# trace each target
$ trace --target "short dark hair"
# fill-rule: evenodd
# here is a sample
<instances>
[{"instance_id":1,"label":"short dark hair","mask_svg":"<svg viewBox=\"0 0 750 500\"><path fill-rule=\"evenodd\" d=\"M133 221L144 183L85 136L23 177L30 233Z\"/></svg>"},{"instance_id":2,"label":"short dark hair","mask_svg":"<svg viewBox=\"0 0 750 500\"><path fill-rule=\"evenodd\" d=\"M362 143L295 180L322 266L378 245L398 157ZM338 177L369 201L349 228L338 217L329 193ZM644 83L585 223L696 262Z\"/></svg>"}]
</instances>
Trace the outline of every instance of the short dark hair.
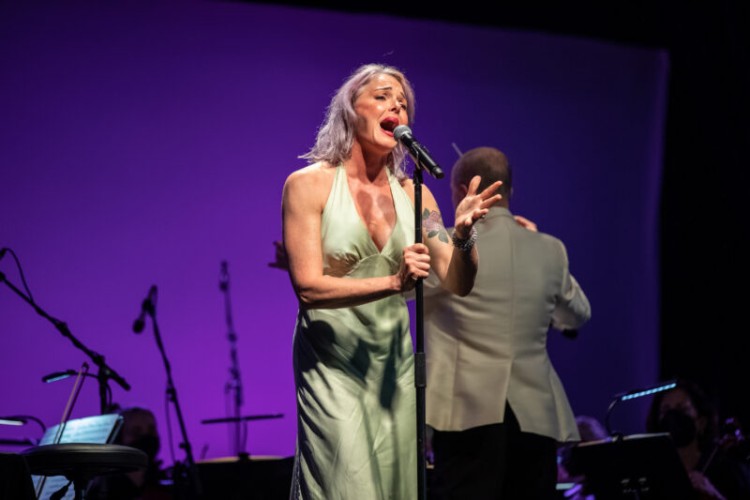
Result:
<instances>
[{"instance_id":1,"label":"short dark hair","mask_svg":"<svg viewBox=\"0 0 750 500\"><path fill-rule=\"evenodd\" d=\"M498 149L493 147L477 147L466 152L454 163L451 173L451 182L453 186L467 185L475 175L480 175L482 180L478 189L479 192L500 179L503 183L497 191L506 199L510 197L512 185L512 170L506 155Z\"/></svg>"}]
</instances>

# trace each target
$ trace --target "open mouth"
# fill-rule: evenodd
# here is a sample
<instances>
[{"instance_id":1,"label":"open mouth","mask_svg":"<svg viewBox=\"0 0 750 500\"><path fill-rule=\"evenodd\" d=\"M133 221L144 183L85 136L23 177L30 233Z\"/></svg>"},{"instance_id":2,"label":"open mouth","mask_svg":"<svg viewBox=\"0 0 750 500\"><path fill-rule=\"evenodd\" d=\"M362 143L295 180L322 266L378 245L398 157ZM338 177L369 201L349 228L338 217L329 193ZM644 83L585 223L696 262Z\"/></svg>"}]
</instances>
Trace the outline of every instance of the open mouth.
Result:
<instances>
[{"instance_id":1,"label":"open mouth","mask_svg":"<svg viewBox=\"0 0 750 500\"><path fill-rule=\"evenodd\" d=\"M394 129L399 125L399 121L397 119L393 118L387 118L380 122L380 124L381 128L386 131L393 133Z\"/></svg>"}]
</instances>

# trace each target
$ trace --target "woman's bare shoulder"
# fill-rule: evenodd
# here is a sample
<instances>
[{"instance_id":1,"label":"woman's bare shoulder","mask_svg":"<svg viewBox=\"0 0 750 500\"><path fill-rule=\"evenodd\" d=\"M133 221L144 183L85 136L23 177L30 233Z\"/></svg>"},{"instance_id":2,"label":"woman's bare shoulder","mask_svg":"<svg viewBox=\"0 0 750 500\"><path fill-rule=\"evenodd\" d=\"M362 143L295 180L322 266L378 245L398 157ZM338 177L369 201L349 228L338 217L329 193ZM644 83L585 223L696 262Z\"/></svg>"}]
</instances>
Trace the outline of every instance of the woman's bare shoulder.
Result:
<instances>
[{"instance_id":1,"label":"woman's bare shoulder","mask_svg":"<svg viewBox=\"0 0 750 500\"><path fill-rule=\"evenodd\" d=\"M335 169L325 162L317 162L293 171L287 178L286 182L303 182L307 183L312 182L325 182L331 180L335 171Z\"/></svg>"},{"instance_id":2,"label":"woman's bare shoulder","mask_svg":"<svg viewBox=\"0 0 750 500\"><path fill-rule=\"evenodd\" d=\"M415 186L413 180L410 178L405 178L400 181L402 187L412 201L413 202L415 198ZM425 184L421 184L422 195L424 199L423 198L423 202L434 202L434 197L428 186Z\"/></svg>"},{"instance_id":3,"label":"woman's bare shoulder","mask_svg":"<svg viewBox=\"0 0 750 500\"><path fill-rule=\"evenodd\" d=\"M401 179L400 178L399 183L404 190L409 196L413 201L414 195L414 184L412 179L408 177L405 177Z\"/></svg>"},{"instance_id":4,"label":"woman's bare shoulder","mask_svg":"<svg viewBox=\"0 0 750 500\"><path fill-rule=\"evenodd\" d=\"M318 162L306 166L292 172L287 178L284 185L285 196L292 195L296 198L303 197L311 201L316 199L321 200L326 199L333 183L334 174L336 169L329 164L324 162Z\"/></svg>"}]
</instances>

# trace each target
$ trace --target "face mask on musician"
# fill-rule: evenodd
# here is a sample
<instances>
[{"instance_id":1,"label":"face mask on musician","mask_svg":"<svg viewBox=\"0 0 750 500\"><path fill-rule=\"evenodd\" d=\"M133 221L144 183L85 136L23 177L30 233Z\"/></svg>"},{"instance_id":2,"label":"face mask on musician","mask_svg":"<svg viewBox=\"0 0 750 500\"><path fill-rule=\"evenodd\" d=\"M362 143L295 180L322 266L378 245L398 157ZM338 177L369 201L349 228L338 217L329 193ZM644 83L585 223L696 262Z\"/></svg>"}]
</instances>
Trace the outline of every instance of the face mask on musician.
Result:
<instances>
[{"instance_id":1,"label":"face mask on musician","mask_svg":"<svg viewBox=\"0 0 750 500\"><path fill-rule=\"evenodd\" d=\"M676 447L680 448L688 445L696 438L697 430L694 419L679 409L670 409L661 417L656 428L660 432L665 432L669 433Z\"/></svg>"},{"instance_id":2,"label":"face mask on musician","mask_svg":"<svg viewBox=\"0 0 750 500\"><path fill-rule=\"evenodd\" d=\"M129 444L130 447L136 448L142 451L148 455L149 459L153 460L159 452L160 446L160 442L158 436L148 435L143 435L138 438Z\"/></svg>"}]
</instances>

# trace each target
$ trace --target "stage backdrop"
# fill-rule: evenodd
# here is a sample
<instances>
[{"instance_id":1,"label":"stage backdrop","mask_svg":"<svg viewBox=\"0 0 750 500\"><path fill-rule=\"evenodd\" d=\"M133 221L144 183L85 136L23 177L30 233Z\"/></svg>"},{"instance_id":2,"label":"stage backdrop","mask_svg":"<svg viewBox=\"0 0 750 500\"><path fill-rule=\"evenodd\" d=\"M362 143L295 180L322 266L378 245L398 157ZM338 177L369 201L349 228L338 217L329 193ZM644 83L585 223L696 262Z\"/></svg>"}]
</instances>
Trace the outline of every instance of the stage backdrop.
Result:
<instances>
[{"instance_id":1,"label":"stage backdrop","mask_svg":"<svg viewBox=\"0 0 750 500\"><path fill-rule=\"evenodd\" d=\"M219 286L221 261L228 262L229 293L244 400L242 416L284 414L281 418L249 421L244 449L252 455L293 455L296 431L291 349L297 303L285 272L268 266L280 236L280 191L287 175L305 163L296 157L309 149L334 89L361 63L384 62L403 68L417 92L414 133L448 172L460 151L487 144L505 150L515 168L513 209L567 242L572 270L591 300L594 316L573 341L554 333L550 341L552 356L576 412L603 418L613 394L658 383L658 213L668 61L663 51L541 33L508 31L439 22L242 3L167 1L93 2L4 2L0 8L0 246L9 248L0 264L6 283L0 283L0 415L31 414L50 426L60 421L75 379L46 384L40 378L52 372L77 368L92 359L40 312L64 323L83 347L98 354L133 387L128 391L110 381L114 401L123 406L140 405L155 410L162 436L161 458L167 463L185 459L174 405L167 402L167 371L150 320L140 335L131 330L150 286L157 286L156 317L190 443L197 461L234 455L231 424L201 424L201 420L229 417L231 369L225 296ZM615 431L642 432L643 403L620 404L611 415ZM98 414L100 402L96 379L87 379L72 412L72 418ZM439 200L447 224L453 223L447 179L424 179ZM1 439L39 438L40 428L0 427ZM13 286L36 303L38 311L13 291Z\"/></svg>"}]
</instances>

